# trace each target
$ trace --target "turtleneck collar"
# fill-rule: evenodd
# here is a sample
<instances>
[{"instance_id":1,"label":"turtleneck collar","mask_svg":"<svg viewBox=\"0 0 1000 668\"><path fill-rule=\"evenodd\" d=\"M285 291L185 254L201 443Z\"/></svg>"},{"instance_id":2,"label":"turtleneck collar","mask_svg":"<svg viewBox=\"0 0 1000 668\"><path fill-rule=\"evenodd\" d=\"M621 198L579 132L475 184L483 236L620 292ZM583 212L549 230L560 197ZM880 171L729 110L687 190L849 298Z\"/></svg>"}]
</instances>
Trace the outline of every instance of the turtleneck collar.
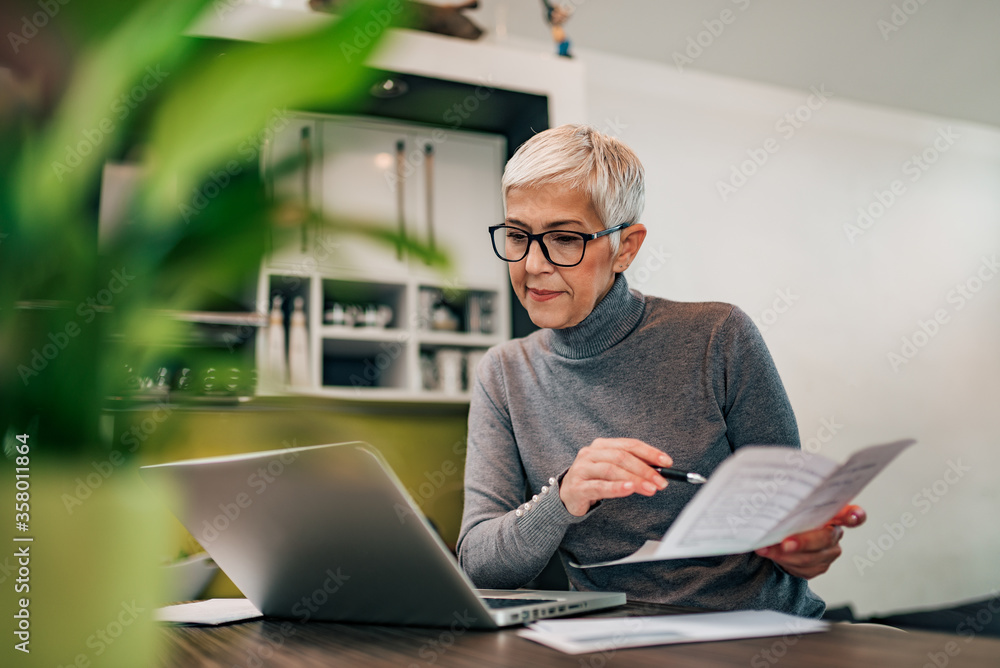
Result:
<instances>
[{"instance_id":1,"label":"turtleneck collar","mask_svg":"<svg viewBox=\"0 0 1000 668\"><path fill-rule=\"evenodd\" d=\"M547 330L547 340L552 350L561 356L573 359L582 359L600 354L620 342L634 330L644 314L644 300L641 294L630 292L626 279L622 274L618 274L610 290L587 317L579 324L568 328Z\"/></svg>"}]
</instances>

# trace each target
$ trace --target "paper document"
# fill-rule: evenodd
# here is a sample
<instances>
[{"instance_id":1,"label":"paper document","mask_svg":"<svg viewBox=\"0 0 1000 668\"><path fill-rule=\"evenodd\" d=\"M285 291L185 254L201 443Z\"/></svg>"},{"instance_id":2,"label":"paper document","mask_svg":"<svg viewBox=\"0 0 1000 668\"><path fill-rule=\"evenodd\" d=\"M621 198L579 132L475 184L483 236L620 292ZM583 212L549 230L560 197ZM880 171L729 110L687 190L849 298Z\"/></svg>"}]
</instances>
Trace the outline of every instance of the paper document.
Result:
<instances>
[{"instance_id":1,"label":"paper document","mask_svg":"<svg viewBox=\"0 0 1000 668\"><path fill-rule=\"evenodd\" d=\"M551 620L536 622L517 632L520 636L569 654L609 651L632 647L775 636L798 635L826 630L829 624L820 620L804 618L773 611L737 611L733 612L615 618Z\"/></svg>"},{"instance_id":2,"label":"paper document","mask_svg":"<svg viewBox=\"0 0 1000 668\"><path fill-rule=\"evenodd\" d=\"M221 598L167 606L156 610L155 617L156 621L185 624L216 625L259 618L264 615L248 600L244 598Z\"/></svg>"},{"instance_id":3,"label":"paper document","mask_svg":"<svg viewBox=\"0 0 1000 668\"><path fill-rule=\"evenodd\" d=\"M842 465L824 457L785 447L743 447L723 462L685 507L660 541L649 541L633 554L618 560L573 566L583 568L647 561L744 553L777 543L790 535L822 526L850 501L904 449L913 444L914 440L901 441L869 447L855 453Z\"/></svg>"}]
</instances>

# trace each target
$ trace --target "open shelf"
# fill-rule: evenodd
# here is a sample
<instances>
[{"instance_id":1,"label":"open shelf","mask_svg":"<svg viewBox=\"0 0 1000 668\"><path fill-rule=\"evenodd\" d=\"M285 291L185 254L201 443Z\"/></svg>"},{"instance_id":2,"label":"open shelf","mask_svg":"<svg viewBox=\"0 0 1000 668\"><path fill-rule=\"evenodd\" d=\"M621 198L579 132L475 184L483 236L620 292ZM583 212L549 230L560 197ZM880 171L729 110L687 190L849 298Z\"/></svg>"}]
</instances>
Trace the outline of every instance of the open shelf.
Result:
<instances>
[{"instance_id":1,"label":"open shelf","mask_svg":"<svg viewBox=\"0 0 1000 668\"><path fill-rule=\"evenodd\" d=\"M369 388L385 388L404 389L408 388L406 368L405 346L396 342L323 339L322 346L321 387Z\"/></svg>"},{"instance_id":2,"label":"open shelf","mask_svg":"<svg viewBox=\"0 0 1000 668\"><path fill-rule=\"evenodd\" d=\"M262 385L260 394L295 394L367 401L457 403L468 402L471 368L488 348L504 341L507 337L500 333L486 334L479 332L426 330L420 317L405 317L418 312L420 296L433 290L443 294L447 289L445 285L433 286L424 278L406 281L372 282L336 276L335 270L324 270L302 275L282 274L280 268L264 268L259 298L269 304L275 295L283 297L282 315L287 341L292 304L296 297L302 297L306 305L312 382L293 386L273 383ZM324 322L334 303L355 307L354 313L362 313L366 305L390 307L394 314L375 324L331 324ZM492 292L481 289L462 293L455 301L467 308L467 297L474 292L490 301L505 304L505 296L499 288ZM266 342L269 327L261 327L258 335ZM312 307L317 304L325 305L321 313ZM508 325L505 319L498 324L505 331Z\"/></svg>"},{"instance_id":3,"label":"open shelf","mask_svg":"<svg viewBox=\"0 0 1000 668\"><path fill-rule=\"evenodd\" d=\"M350 327L342 325L324 325L319 330L320 338L347 341L353 340L360 341L398 341L406 339L410 333L406 330L395 328L363 327Z\"/></svg>"},{"instance_id":4,"label":"open shelf","mask_svg":"<svg viewBox=\"0 0 1000 668\"><path fill-rule=\"evenodd\" d=\"M421 332L418 336L418 340L421 346L478 347L487 348L506 340L501 337L493 335L477 334L469 334L457 332Z\"/></svg>"}]
</instances>

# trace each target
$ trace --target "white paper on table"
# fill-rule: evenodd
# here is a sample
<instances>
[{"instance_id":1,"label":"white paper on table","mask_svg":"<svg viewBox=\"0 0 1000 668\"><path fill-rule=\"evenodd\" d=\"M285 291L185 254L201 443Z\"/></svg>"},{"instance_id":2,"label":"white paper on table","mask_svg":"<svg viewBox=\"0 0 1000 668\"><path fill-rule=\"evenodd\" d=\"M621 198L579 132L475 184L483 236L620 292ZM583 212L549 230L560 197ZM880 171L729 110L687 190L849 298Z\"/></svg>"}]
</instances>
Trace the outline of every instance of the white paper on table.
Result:
<instances>
[{"instance_id":1,"label":"white paper on table","mask_svg":"<svg viewBox=\"0 0 1000 668\"><path fill-rule=\"evenodd\" d=\"M259 618L264 615L248 600L244 598L219 598L209 600L178 604L163 607L156 610L155 620L163 622L186 624L216 625Z\"/></svg>"},{"instance_id":2,"label":"white paper on table","mask_svg":"<svg viewBox=\"0 0 1000 668\"><path fill-rule=\"evenodd\" d=\"M774 611L735 611L731 612L615 618L548 620L536 622L517 632L520 636L569 654L612 651L625 648L655 645L729 640L733 639L776 636L794 636L827 630L829 623L819 620L799 617Z\"/></svg>"},{"instance_id":3,"label":"white paper on table","mask_svg":"<svg viewBox=\"0 0 1000 668\"><path fill-rule=\"evenodd\" d=\"M842 465L824 457L785 447L770 446L741 448L721 464L683 510L660 541L647 541L638 551L622 559L585 565L571 564L579 569L637 562L745 553L777 543L790 535L821 526L833 517L903 450L916 442L908 439L866 448L855 453Z\"/></svg>"}]
</instances>

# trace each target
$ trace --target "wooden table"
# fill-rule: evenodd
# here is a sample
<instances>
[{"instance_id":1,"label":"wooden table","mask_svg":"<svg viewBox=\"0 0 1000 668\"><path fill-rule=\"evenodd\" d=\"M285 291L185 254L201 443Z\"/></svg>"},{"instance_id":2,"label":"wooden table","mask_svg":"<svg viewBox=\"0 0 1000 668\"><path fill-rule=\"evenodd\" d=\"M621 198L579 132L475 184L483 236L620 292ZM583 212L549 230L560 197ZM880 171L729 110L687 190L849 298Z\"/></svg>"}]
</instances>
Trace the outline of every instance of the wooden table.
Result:
<instances>
[{"instance_id":1,"label":"wooden table","mask_svg":"<svg viewBox=\"0 0 1000 668\"><path fill-rule=\"evenodd\" d=\"M662 666L748 666L752 668L787 667L946 668L979 666L997 668L1000 664L1000 640L993 638L920 632L906 632L887 627L836 623L825 633L680 645L666 645L570 656L516 636L516 629L492 632L422 628L269 620L215 627L164 627L164 668L287 668L341 666L390 666L403 668L512 666L548 668L559 667L586 668ZM589 617L676 614L680 610L671 606L637 603Z\"/></svg>"}]
</instances>

